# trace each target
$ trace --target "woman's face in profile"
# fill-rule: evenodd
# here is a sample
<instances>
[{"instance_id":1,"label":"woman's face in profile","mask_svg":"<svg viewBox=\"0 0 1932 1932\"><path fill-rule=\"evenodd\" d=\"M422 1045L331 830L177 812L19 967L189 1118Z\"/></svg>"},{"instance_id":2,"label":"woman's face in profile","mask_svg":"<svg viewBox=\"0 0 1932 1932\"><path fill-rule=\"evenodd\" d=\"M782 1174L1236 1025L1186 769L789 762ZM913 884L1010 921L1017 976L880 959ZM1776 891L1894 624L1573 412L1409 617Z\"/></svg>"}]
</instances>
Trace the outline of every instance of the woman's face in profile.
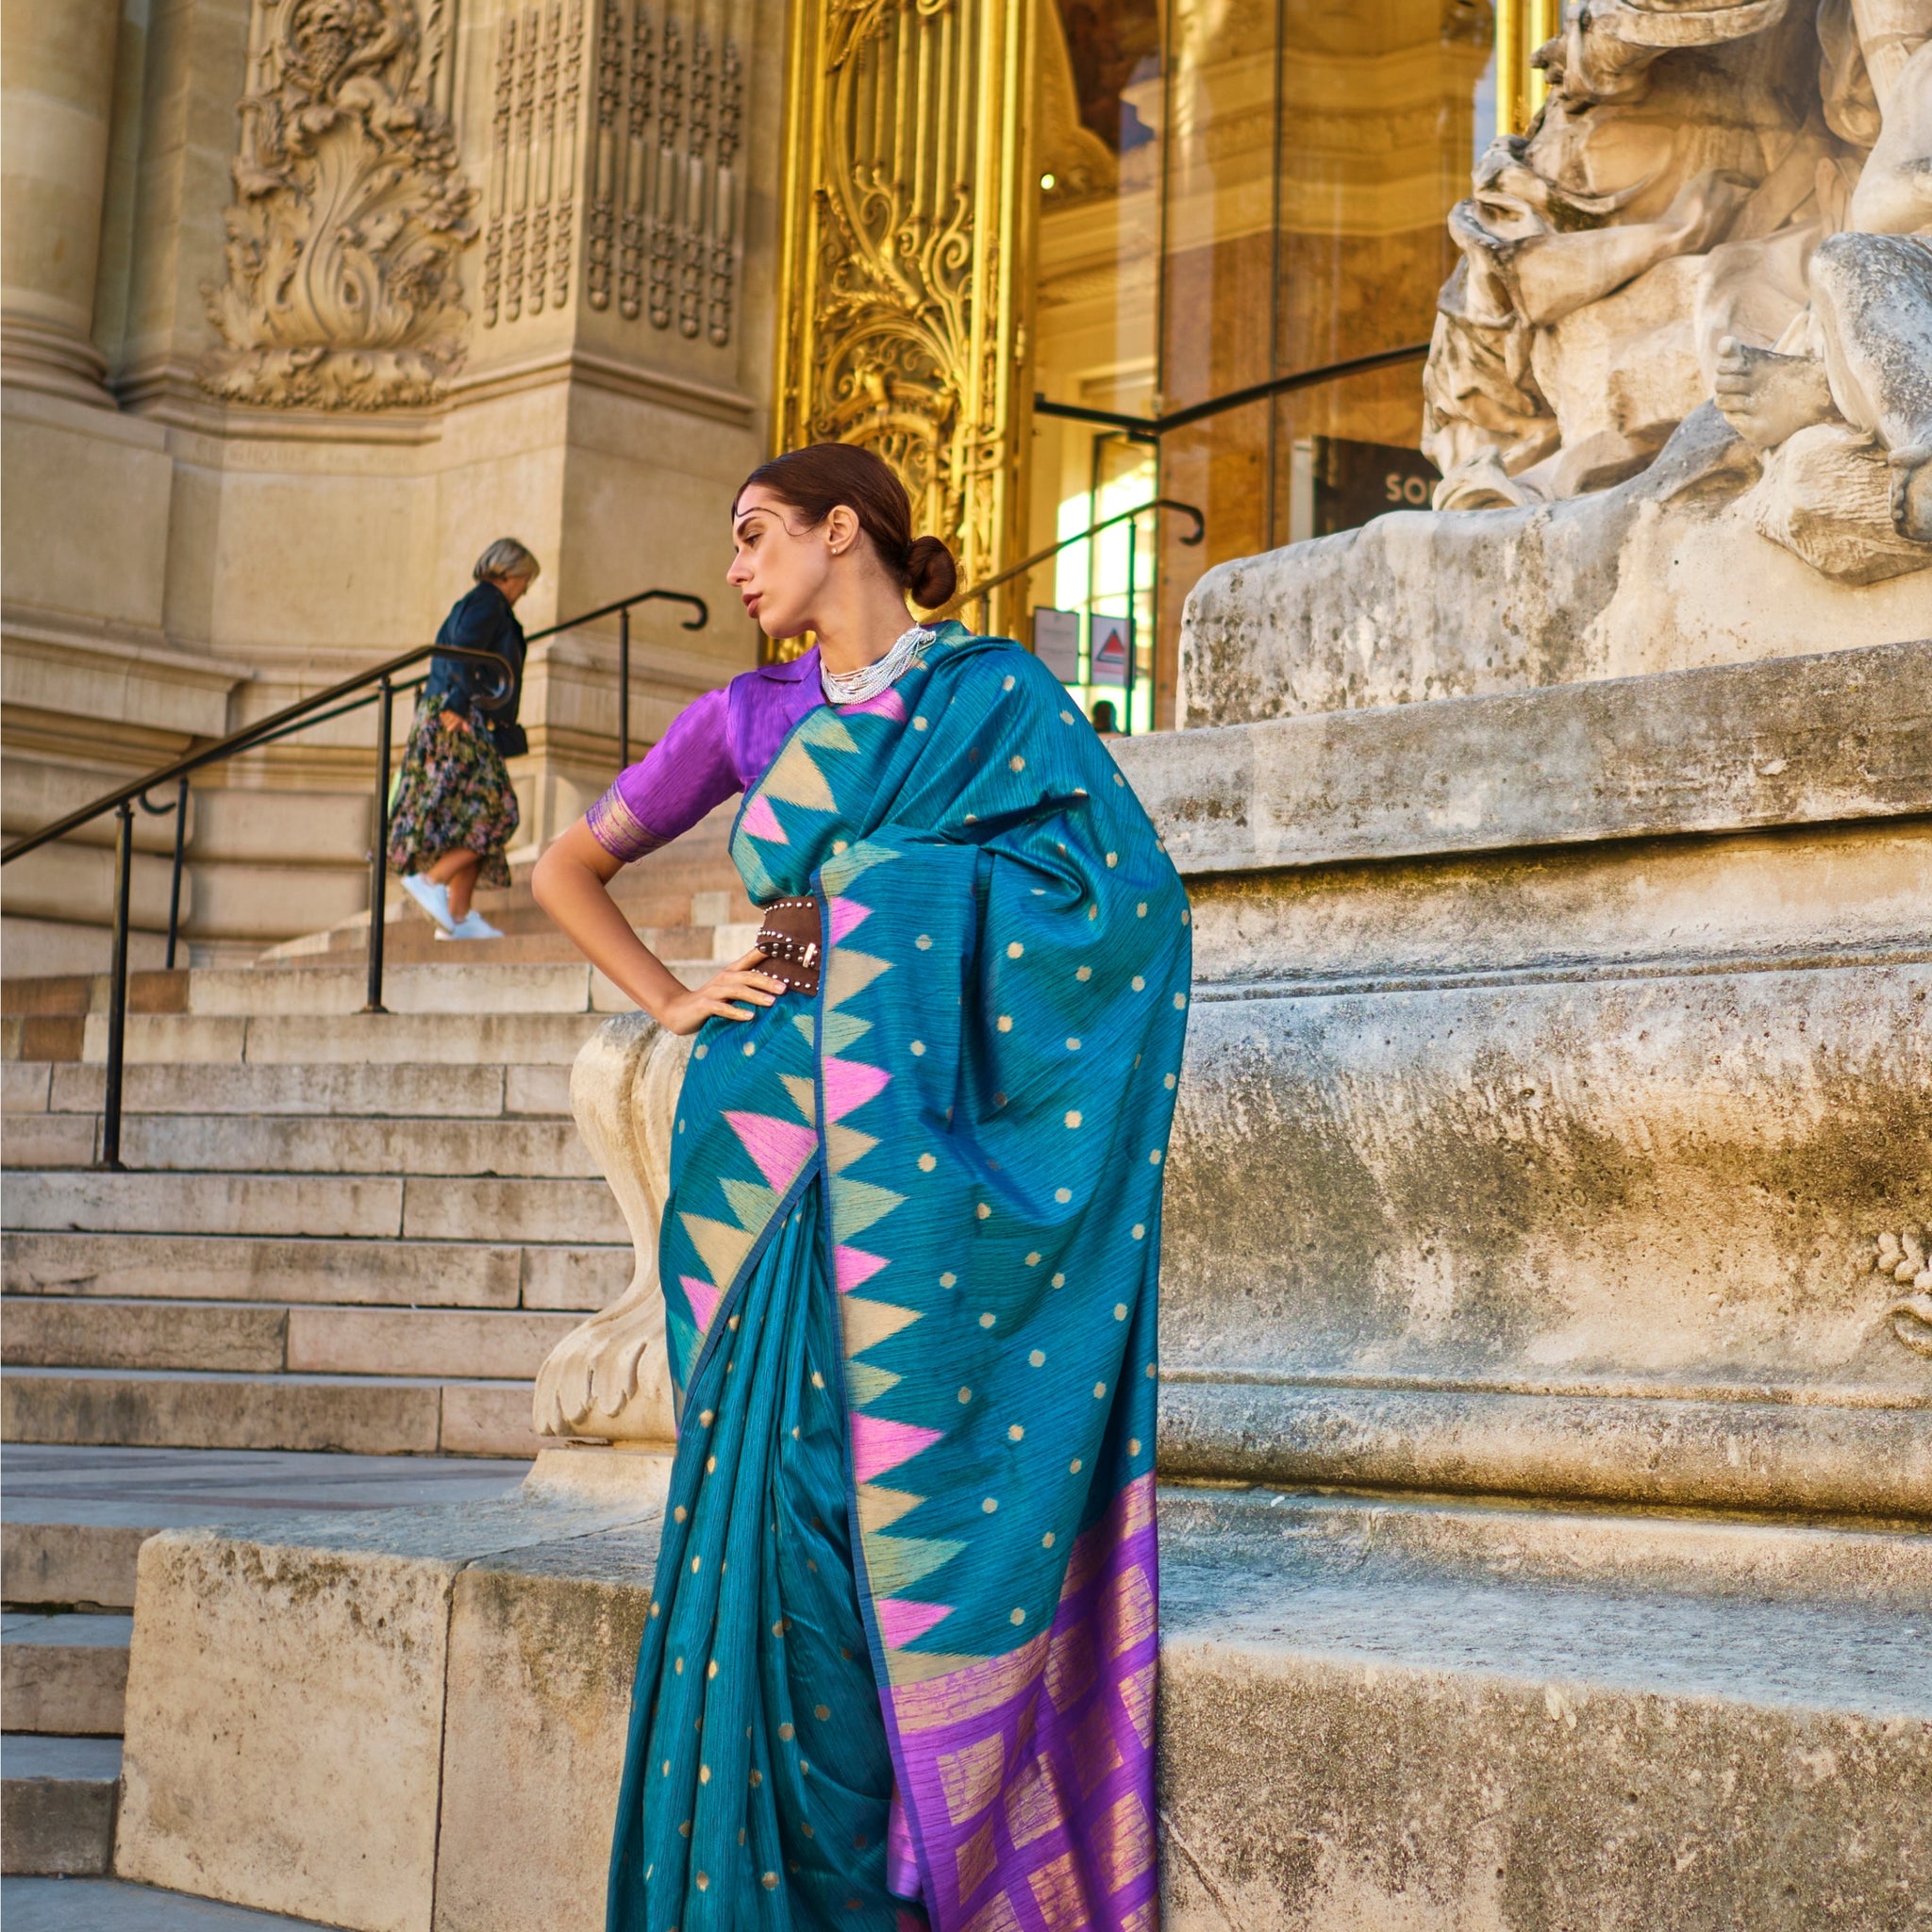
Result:
<instances>
[{"instance_id":1,"label":"woman's face in profile","mask_svg":"<svg viewBox=\"0 0 1932 1932\"><path fill-rule=\"evenodd\" d=\"M531 579L526 575L513 575L492 578L510 605L514 606L528 590Z\"/></svg>"},{"instance_id":2,"label":"woman's face in profile","mask_svg":"<svg viewBox=\"0 0 1932 1932\"><path fill-rule=\"evenodd\" d=\"M797 526L797 512L759 487L744 491L735 508L733 526L734 557L726 579L740 593L747 612L769 638L791 637L811 627L811 616L832 565L830 525L841 516L838 510L824 526Z\"/></svg>"}]
</instances>

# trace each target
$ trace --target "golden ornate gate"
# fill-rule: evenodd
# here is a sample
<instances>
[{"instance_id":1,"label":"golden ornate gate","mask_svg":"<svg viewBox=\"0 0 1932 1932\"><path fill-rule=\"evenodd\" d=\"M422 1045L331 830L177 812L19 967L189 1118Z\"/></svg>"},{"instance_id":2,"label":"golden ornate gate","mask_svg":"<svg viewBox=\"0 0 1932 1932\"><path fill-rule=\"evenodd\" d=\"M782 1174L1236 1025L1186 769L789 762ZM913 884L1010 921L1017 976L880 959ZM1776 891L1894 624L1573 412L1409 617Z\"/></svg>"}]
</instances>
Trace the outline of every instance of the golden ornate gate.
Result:
<instances>
[{"instance_id":1,"label":"golden ornate gate","mask_svg":"<svg viewBox=\"0 0 1932 1932\"><path fill-rule=\"evenodd\" d=\"M1024 441L1031 409L1027 320L1037 195L1028 131L1036 8L1017 0L801 0L791 8L774 440L779 449L825 439L870 446L894 466L913 498L915 527L943 536L956 549L963 584L992 573L1017 553L1022 531Z\"/></svg>"}]
</instances>

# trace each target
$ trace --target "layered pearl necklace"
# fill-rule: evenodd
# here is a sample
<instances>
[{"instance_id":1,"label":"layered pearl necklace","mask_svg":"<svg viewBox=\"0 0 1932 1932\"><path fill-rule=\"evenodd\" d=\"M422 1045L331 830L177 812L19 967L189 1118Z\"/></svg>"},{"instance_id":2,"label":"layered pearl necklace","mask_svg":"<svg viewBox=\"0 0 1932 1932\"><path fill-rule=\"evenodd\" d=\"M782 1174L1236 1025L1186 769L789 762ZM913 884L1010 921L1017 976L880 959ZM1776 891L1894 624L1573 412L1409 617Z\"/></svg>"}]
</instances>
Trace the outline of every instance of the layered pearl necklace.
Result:
<instances>
[{"instance_id":1,"label":"layered pearl necklace","mask_svg":"<svg viewBox=\"0 0 1932 1932\"><path fill-rule=\"evenodd\" d=\"M923 651L935 641L936 632L917 624L902 635L883 657L852 673L834 673L821 660L820 673L822 688L827 701L836 706L846 706L873 699L893 684L914 661L923 661Z\"/></svg>"}]
</instances>

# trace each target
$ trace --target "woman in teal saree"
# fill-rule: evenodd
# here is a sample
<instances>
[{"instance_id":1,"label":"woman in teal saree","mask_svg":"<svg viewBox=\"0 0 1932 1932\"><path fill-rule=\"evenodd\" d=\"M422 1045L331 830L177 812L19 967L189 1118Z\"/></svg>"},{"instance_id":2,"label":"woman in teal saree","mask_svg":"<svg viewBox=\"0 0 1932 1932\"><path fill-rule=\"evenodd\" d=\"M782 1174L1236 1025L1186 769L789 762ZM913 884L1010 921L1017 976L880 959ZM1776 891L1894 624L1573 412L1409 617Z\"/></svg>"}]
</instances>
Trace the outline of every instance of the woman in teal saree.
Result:
<instances>
[{"instance_id":1,"label":"woman in teal saree","mask_svg":"<svg viewBox=\"0 0 1932 1932\"><path fill-rule=\"evenodd\" d=\"M745 784L730 851L753 901L810 900L822 950L809 994L761 970L758 953L689 991L643 949L602 888L625 858L665 837L675 772L626 777L539 866L539 896L601 968L671 1028L698 1034L680 1097L660 1258L680 1438L639 1667L610 1872L609 1932L1151 1932L1157 1922L1154 1837L1156 1295L1162 1171L1187 1021L1190 955L1187 899L1140 805L1066 691L1023 649L951 624L908 628L905 593L941 604L952 593L951 561L930 538L910 545L906 495L875 457L821 444L757 471L735 504L733 581L768 635L817 634L815 688L730 696L674 747L686 769Z\"/></svg>"}]
</instances>

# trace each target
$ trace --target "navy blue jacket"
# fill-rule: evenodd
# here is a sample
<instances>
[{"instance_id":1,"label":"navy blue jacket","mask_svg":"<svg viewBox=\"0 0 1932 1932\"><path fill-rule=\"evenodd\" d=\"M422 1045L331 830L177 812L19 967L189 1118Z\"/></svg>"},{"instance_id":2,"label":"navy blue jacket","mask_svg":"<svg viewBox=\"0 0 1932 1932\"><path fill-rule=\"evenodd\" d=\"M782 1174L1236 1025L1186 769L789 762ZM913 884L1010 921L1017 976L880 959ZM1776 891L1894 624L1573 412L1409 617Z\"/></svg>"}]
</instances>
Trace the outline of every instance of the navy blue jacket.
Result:
<instances>
[{"instance_id":1,"label":"navy blue jacket","mask_svg":"<svg viewBox=\"0 0 1932 1932\"><path fill-rule=\"evenodd\" d=\"M493 653L509 665L512 680L510 700L502 709L485 713L499 752L507 757L520 755L525 747L525 734L517 722L525 649L524 634L508 600L495 583L480 580L452 609L437 635L436 643ZM433 656L424 701L440 709L448 709L468 717L475 696L489 690L492 675L489 667L464 659Z\"/></svg>"}]
</instances>

